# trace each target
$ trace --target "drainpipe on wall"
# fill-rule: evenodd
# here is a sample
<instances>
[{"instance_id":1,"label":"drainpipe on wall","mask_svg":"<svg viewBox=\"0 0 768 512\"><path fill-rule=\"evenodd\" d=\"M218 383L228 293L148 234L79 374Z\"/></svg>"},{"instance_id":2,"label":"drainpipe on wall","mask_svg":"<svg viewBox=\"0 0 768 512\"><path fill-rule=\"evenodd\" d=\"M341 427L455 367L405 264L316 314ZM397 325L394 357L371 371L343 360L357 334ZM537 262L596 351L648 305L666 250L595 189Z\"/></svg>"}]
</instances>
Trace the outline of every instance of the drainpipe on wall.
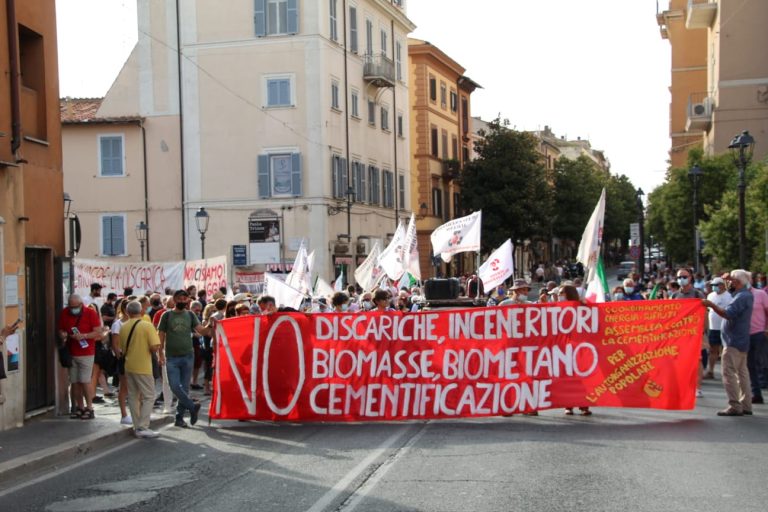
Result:
<instances>
[{"instance_id":1,"label":"drainpipe on wall","mask_svg":"<svg viewBox=\"0 0 768 512\"><path fill-rule=\"evenodd\" d=\"M18 55L19 55L18 36L18 27L16 17L15 0L6 0L7 22L10 76L11 110L12 131L11 150L16 159L16 153L20 147L21 143L21 124L20 101L20 77Z\"/></svg>"},{"instance_id":2,"label":"drainpipe on wall","mask_svg":"<svg viewBox=\"0 0 768 512\"><path fill-rule=\"evenodd\" d=\"M348 80L348 57L347 53L348 49L347 32L347 1L342 0L343 18L343 44L344 66L344 83L345 105L345 144L347 181L348 189L346 192L347 200L347 242L351 245L351 198L350 189L352 181L351 176L350 146L349 119L349 103Z\"/></svg>"},{"instance_id":3,"label":"drainpipe on wall","mask_svg":"<svg viewBox=\"0 0 768 512\"><path fill-rule=\"evenodd\" d=\"M186 260L186 226L186 204L184 150L183 104L182 69L182 55L180 31L181 29L179 0L175 1L176 6L177 54L179 110L179 139L180 161L181 206L181 215L182 227L181 231L182 237L182 259Z\"/></svg>"},{"instance_id":4,"label":"drainpipe on wall","mask_svg":"<svg viewBox=\"0 0 768 512\"><path fill-rule=\"evenodd\" d=\"M397 82L396 59L396 44L394 26L394 20L391 20L391 33L393 62L395 63L395 79L393 87L393 112L394 116L393 143L394 153L393 157L394 175L393 191L394 197L395 221L395 228L397 228L399 221L399 208L403 205L399 205L399 175L397 155L397 109L396 90Z\"/></svg>"},{"instance_id":5,"label":"drainpipe on wall","mask_svg":"<svg viewBox=\"0 0 768 512\"><path fill-rule=\"evenodd\" d=\"M142 140L143 165L144 187L144 221L147 227L146 248L146 261L151 261L150 252L150 236L149 209L148 192L149 194L148 179L147 150L146 143L146 131L143 118L139 122L139 126L141 130Z\"/></svg>"}]
</instances>

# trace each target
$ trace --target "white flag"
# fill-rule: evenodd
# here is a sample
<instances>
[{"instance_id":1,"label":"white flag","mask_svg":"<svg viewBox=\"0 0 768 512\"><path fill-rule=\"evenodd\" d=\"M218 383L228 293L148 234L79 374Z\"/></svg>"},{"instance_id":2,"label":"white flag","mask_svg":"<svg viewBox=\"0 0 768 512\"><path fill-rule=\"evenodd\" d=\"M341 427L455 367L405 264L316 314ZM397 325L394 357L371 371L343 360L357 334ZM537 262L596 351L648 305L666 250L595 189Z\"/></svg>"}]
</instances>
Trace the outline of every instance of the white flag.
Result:
<instances>
[{"instance_id":1,"label":"white flag","mask_svg":"<svg viewBox=\"0 0 768 512\"><path fill-rule=\"evenodd\" d=\"M376 241L367 258L359 265L355 271L354 276L356 283L365 291L370 291L381 276L382 270L378 263L378 261L381 251L380 245L378 241Z\"/></svg>"},{"instance_id":2,"label":"white flag","mask_svg":"<svg viewBox=\"0 0 768 512\"><path fill-rule=\"evenodd\" d=\"M334 291L339 292L343 291L344 272L342 268L342 270L340 274L336 280L334 284Z\"/></svg>"},{"instance_id":3,"label":"white flag","mask_svg":"<svg viewBox=\"0 0 768 512\"><path fill-rule=\"evenodd\" d=\"M279 307L281 306L290 307L298 310L301 306L304 296L302 292L292 287L275 276L269 273L265 273L265 286L266 294L274 297L276 305Z\"/></svg>"},{"instance_id":4,"label":"white flag","mask_svg":"<svg viewBox=\"0 0 768 512\"><path fill-rule=\"evenodd\" d=\"M302 241L296 256L292 270L287 277L285 283L305 294L311 290L311 278L308 269L308 257L306 247L303 240Z\"/></svg>"},{"instance_id":5,"label":"white flag","mask_svg":"<svg viewBox=\"0 0 768 512\"><path fill-rule=\"evenodd\" d=\"M390 244L381 252L378 262L383 270L390 279L394 281L398 281L405 271L405 262L404 258L405 246L405 229L401 220Z\"/></svg>"},{"instance_id":6,"label":"white flag","mask_svg":"<svg viewBox=\"0 0 768 512\"><path fill-rule=\"evenodd\" d=\"M307 273L310 278L313 271L315 259L315 251L313 250L307 257Z\"/></svg>"},{"instance_id":7,"label":"white flag","mask_svg":"<svg viewBox=\"0 0 768 512\"><path fill-rule=\"evenodd\" d=\"M576 259L584 265L585 269L585 283L588 284L592 281L597 278L597 263L602 239L605 208L605 189L603 188L600 198L591 216L583 234Z\"/></svg>"},{"instance_id":8,"label":"white flag","mask_svg":"<svg viewBox=\"0 0 768 512\"><path fill-rule=\"evenodd\" d=\"M482 282L485 290L491 290L503 282L514 273L513 252L513 245L510 239L509 239L492 253L479 269L478 275Z\"/></svg>"},{"instance_id":9,"label":"white flag","mask_svg":"<svg viewBox=\"0 0 768 512\"><path fill-rule=\"evenodd\" d=\"M327 298L333 296L334 290L323 278L318 278L318 279L315 285L314 294L315 297L323 297Z\"/></svg>"},{"instance_id":10,"label":"white flag","mask_svg":"<svg viewBox=\"0 0 768 512\"><path fill-rule=\"evenodd\" d=\"M416 280L421 280L421 276L419 259L417 234L416 227L415 214L412 213L406 232L404 248L405 266L406 273L410 273Z\"/></svg>"},{"instance_id":11,"label":"white flag","mask_svg":"<svg viewBox=\"0 0 768 512\"><path fill-rule=\"evenodd\" d=\"M468 216L452 220L447 223L440 226L431 234L431 241L433 249L433 254L440 255L444 262L450 262L454 254L465 252L474 252L480 250L481 236L481 216L482 212L478 211Z\"/></svg>"}]
</instances>

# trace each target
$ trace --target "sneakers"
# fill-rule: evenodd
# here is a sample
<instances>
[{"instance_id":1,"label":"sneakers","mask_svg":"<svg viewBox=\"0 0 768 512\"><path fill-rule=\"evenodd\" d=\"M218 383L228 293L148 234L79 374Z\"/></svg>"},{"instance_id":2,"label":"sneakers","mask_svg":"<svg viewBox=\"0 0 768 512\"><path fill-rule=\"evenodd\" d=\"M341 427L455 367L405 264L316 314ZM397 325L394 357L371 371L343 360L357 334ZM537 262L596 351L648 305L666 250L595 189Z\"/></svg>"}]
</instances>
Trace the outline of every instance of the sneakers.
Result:
<instances>
[{"instance_id":1,"label":"sneakers","mask_svg":"<svg viewBox=\"0 0 768 512\"><path fill-rule=\"evenodd\" d=\"M728 408L717 412L718 417L719 416L743 416L744 414L743 412L732 408Z\"/></svg>"},{"instance_id":2,"label":"sneakers","mask_svg":"<svg viewBox=\"0 0 768 512\"><path fill-rule=\"evenodd\" d=\"M182 419L177 419L174 424L174 426L182 428L190 428L190 426Z\"/></svg>"},{"instance_id":3,"label":"sneakers","mask_svg":"<svg viewBox=\"0 0 768 512\"><path fill-rule=\"evenodd\" d=\"M695 396L698 398L705 396L701 390L702 389L697 389L696 392Z\"/></svg>"},{"instance_id":4,"label":"sneakers","mask_svg":"<svg viewBox=\"0 0 768 512\"><path fill-rule=\"evenodd\" d=\"M197 384L191 384L190 387L190 389L195 390L202 390L205 388L201 385Z\"/></svg>"},{"instance_id":5,"label":"sneakers","mask_svg":"<svg viewBox=\"0 0 768 512\"><path fill-rule=\"evenodd\" d=\"M764 400L763 396L753 396L751 400L751 403L754 404L764 404Z\"/></svg>"},{"instance_id":6,"label":"sneakers","mask_svg":"<svg viewBox=\"0 0 768 512\"><path fill-rule=\"evenodd\" d=\"M105 403L105 401L103 397L101 396L94 396L92 400L93 403L97 404L101 404Z\"/></svg>"},{"instance_id":7,"label":"sneakers","mask_svg":"<svg viewBox=\"0 0 768 512\"><path fill-rule=\"evenodd\" d=\"M132 425L132 419L130 415L128 415L121 418L120 423L122 425Z\"/></svg>"},{"instance_id":8,"label":"sneakers","mask_svg":"<svg viewBox=\"0 0 768 512\"><path fill-rule=\"evenodd\" d=\"M192 411L190 411L190 421L191 425L195 425L197 423L200 409L201 409L201 404L196 402Z\"/></svg>"},{"instance_id":9,"label":"sneakers","mask_svg":"<svg viewBox=\"0 0 768 512\"><path fill-rule=\"evenodd\" d=\"M140 428L135 431L136 438L145 438L147 439L152 438L156 438L160 435L158 433L149 429L145 428Z\"/></svg>"}]
</instances>

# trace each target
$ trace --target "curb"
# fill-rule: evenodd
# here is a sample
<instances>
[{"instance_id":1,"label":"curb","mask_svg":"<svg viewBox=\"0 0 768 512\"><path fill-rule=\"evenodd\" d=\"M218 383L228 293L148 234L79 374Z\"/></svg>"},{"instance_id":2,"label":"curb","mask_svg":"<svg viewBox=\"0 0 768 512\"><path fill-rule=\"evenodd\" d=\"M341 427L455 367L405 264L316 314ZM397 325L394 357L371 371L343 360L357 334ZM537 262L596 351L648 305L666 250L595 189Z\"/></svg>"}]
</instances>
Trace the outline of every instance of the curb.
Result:
<instances>
[{"instance_id":1,"label":"curb","mask_svg":"<svg viewBox=\"0 0 768 512\"><path fill-rule=\"evenodd\" d=\"M43 449L5 462L0 465L0 490L6 489L40 474L57 468L75 463L102 450L115 446L121 441L133 438L131 428L121 427L117 429L102 433L95 433L80 439L73 440L55 447ZM174 421L174 416L162 416L150 420L150 428L156 429Z\"/></svg>"}]
</instances>

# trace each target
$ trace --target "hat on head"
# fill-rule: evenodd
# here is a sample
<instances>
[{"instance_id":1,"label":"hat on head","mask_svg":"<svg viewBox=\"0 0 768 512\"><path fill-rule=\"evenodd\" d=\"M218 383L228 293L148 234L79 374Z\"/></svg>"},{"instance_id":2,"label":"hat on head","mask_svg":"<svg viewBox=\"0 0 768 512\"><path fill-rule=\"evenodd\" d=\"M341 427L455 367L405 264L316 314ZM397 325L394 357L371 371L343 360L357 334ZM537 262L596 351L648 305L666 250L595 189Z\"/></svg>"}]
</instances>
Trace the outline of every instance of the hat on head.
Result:
<instances>
[{"instance_id":1,"label":"hat on head","mask_svg":"<svg viewBox=\"0 0 768 512\"><path fill-rule=\"evenodd\" d=\"M710 281L710 284L713 285L721 285L725 284L724 280L723 279L719 277L716 277Z\"/></svg>"},{"instance_id":2,"label":"hat on head","mask_svg":"<svg viewBox=\"0 0 768 512\"><path fill-rule=\"evenodd\" d=\"M238 293L238 294L234 296L233 300L236 302L242 302L246 301L250 299L249 295L246 293Z\"/></svg>"},{"instance_id":3,"label":"hat on head","mask_svg":"<svg viewBox=\"0 0 768 512\"><path fill-rule=\"evenodd\" d=\"M214 301L220 298L224 298L224 294L222 292L218 291L213 294L213 299Z\"/></svg>"},{"instance_id":4,"label":"hat on head","mask_svg":"<svg viewBox=\"0 0 768 512\"><path fill-rule=\"evenodd\" d=\"M524 279L516 279L515 278L513 286L509 289L513 291L524 288L531 289L531 285L527 283L528 282Z\"/></svg>"}]
</instances>

